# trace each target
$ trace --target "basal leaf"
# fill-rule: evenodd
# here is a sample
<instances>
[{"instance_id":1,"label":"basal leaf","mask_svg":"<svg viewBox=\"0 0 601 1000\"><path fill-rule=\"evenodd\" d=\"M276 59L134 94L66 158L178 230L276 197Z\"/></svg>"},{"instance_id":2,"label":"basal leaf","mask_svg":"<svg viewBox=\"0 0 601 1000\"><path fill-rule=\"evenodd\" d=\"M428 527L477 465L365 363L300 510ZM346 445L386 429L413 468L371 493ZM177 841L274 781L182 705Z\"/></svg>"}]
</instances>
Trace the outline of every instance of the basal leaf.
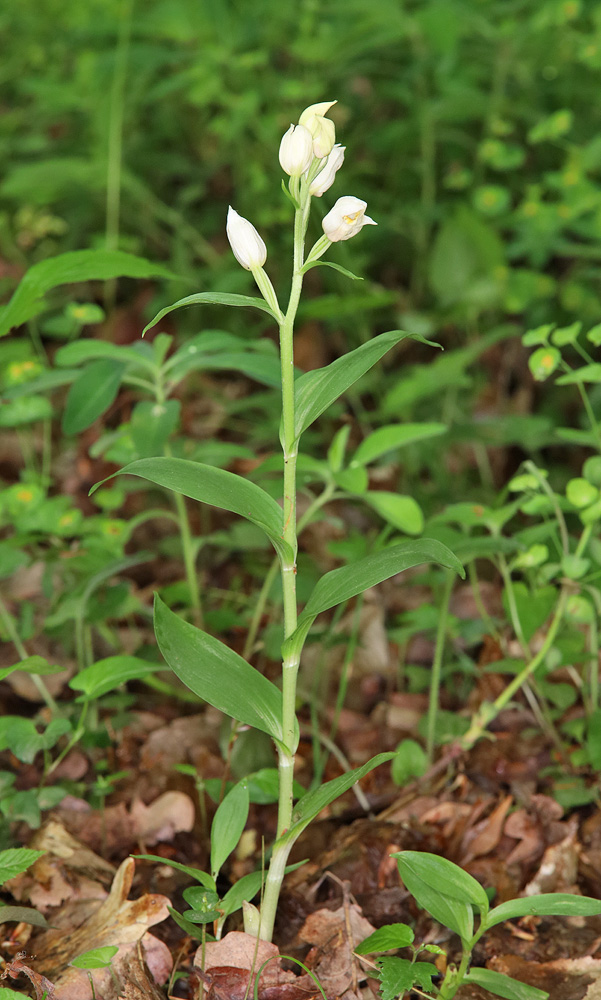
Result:
<instances>
[{"instance_id":1,"label":"basal leaf","mask_svg":"<svg viewBox=\"0 0 601 1000\"><path fill-rule=\"evenodd\" d=\"M470 982L480 986L496 996L510 1000L548 1000L549 996L547 992L516 980L510 977L492 970L480 968L473 968L464 976L464 982Z\"/></svg>"},{"instance_id":2,"label":"basal leaf","mask_svg":"<svg viewBox=\"0 0 601 1000\"><path fill-rule=\"evenodd\" d=\"M226 859L237 846L247 821L249 809L249 794L247 781L241 780L227 794L218 807L214 817L211 829L211 873L215 880Z\"/></svg>"},{"instance_id":3,"label":"basal leaf","mask_svg":"<svg viewBox=\"0 0 601 1000\"><path fill-rule=\"evenodd\" d=\"M113 475L132 474L191 498L239 514L261 527L265 532L278 552L290 559L289 546L283 542L283 513L276 501L257 485L233 473L211 466L179 458L155 457L132 462ZM92 492L103 483L98 483L93 487Z\"/></svg>"},{"instance_id":4,"label":"basal leaf","mask_svg":"<svg viewBox=\"0 0 601 1000\"><path fill-rule=\"evenodd\" d=\"M53 258L38 262L29 269L18 286L8 304L0 314L0 336L7 334L11 329L24 323L44 309L44 296L50 290L61 285L93 280L107 280L119 277L147 278L154 277L177 278L174 274L162 266L121 251L93 250L80 250L65 253Z\"/></svg>"},{"instance_id":5,"label":"basal leaf","mask_svg":"<svg viewBox=\"0 0 601 1000\"><path fill-rule=\"evenodd\" d=\"M530 915L579 916L591 916L601 914L601 900L568 893L550 893L523 897L503 903L491 910L486 921L487 927L494 926L502 921Z\"/></svg>"},{"instance_id":6,"label":"basal leaf","mask_svg":"<svg viewBox=\"0 0 601 1000\"><path fill-rule=\"evenodd\" d=\"M215 638L181 619L169 609L157 595L155 599L154 623L158 645L168 665L185 685L202 699L234 719L265 732L277 741L282 741L282 699L280 690L234 651Z\"/></svg>"},{"instance_id":7,"label":"basal leaf","mask_svg":"<svg viewBox=\"0 0 601 1000\"><path fill-rule=\"evenodd\" d=\"M464 573L462 565L445 545L433 539L421 539L416 541L395 545L325 574L317 583L298 621L297 628L286 641L283 648L286 655L293 650L299 651L310 628L317 615L353 597L395 575L419 564L433 562L454 570L463 577Z\"/></svg>"},{"instance_id":8,"label":"basal leaf","mask_svg":"<svg viewBox=\"0 0 601 1000\"><path fill-rule=\"evenodd\" d=\"M349 388L393 347L407 337L412 337L426 343L421 337L402 331L391 331L378 336L336 360L326 367L305 373L296 380L295 387L295 433L297 438L343 393Z\"/></svg>"},{"instance_id":9,"label":"basal leaf","mask_svg":"<svg viewBox=\"0 0 601 1000\"><path fill-rule=\"evenodd\" d=\"M187 296L160 310L152 320L144 329L143 334L156 325L164 316L177 309L194 305L211 304L219 304L236 307L255 307L267 313L277 322L276 315L262 298L254 297L232 293L221 293L203 292Z\"/></svg>"},{"instance_id":10,"label":"basal leaf","mask_svg":"<svg viewBox=\"0 0 601 1000\"><path fill-rule=\"evenodd\" d=\"M479 882L458 866L447 859L427 852L403 851L390 855L396 858L401 876L405 882L405 876L411 874L432 888L460 901L466 901L477 907L482 913L487 914L489 907L488 897Z\"/></svg>"}]
</instances>

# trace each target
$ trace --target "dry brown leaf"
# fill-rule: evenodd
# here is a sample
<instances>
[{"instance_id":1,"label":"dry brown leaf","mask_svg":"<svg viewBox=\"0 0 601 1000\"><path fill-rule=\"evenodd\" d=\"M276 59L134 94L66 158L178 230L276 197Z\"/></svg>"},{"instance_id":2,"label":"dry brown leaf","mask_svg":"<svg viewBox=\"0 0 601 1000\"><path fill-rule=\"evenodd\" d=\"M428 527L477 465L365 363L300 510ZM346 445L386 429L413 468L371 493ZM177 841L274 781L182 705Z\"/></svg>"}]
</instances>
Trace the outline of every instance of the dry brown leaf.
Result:
<instances>
[{"instance_id":1,"label":"dry brown leaf","mask_svg":"<svg viewBox=\"0 0 601 1000\"><path fill-rule=\"evenodd\" d=\"M53 928L37 936L35 940L36 963L46 975L55 980L57 1000L86 1000L91 994L87 974L69 967L69 963L78 956L94 948L115 945L120 949L112 964L118 975L119 966L128 966L138 941L147 949L146 959L152 971L164 981L170 967L170 956L167 947L147 933L147 928L167 918L169 900L163 896L148 893L136 900L128 900L135 868L135 861L129 857L121 865L115 877L109 896L91 912L89 907L68 904L57 914L52 916ZM110 970L96 970L93 981L103 986L96 991L106 1000L116 996Z\"/></svg>"},{"instance_id":2,"label":"dry brown leaf","mask_svg":"<svg viewBox=\"0 0 601 1000\"><path fill-rule=\"evenodd\" d=\"M50 819L33 836L28 847L46 852L28 870L5 884L16 900L29 902L43 913L67 900L92 899L103 899L107 896L106 886L110 885L115 872L113 867L78 841L57 821Z\"/></svg>"},{"instance_id":3,"label":"dry brown leaf","mask_svg":"<svg viewBox=\"0 0 601 1000\"><path fill-rule=\"evenodd\" d=\"M31 969L25 962L26 953L19 953L12 961L7 964L3 972L0 976L0 979L6 979L17 980L22 974L28 978L35 991L36 996L36 1000L58 1000L53 983L43 976Z\"/></svg>"},{"instance_id":4,"label":"dry brown leaf","mask_svg":"<svg viewBox=\"0 0 601 1000\"><path fill-rule=\"evenodd\" d=\"M171 841L177 832L190 832L194 826L195 814L194 804L187 794L177 791L169 791L161 795L147 807L139 798L133 801L130 811L132 822L133 832L136 838L148 844L154 844L161 841Z\"/></svg>"},{"instance_id":5,"label":"dry brown leaf","mask_svg":"<svg viewBox=\"0 0 601 1000\"><path fill-rule=\"evenodd\" d=\"M344 905L335 910L321 909L309 915L299 933L299 939L315 946L309 952L305 960L306 964L316 975L327 995L341 996L349 991L356 993L358 979L365 979L365 974L353 955L355 946L376 930L365 918L357 905L345 899Z\"/></svg>"},{"instance_id":6,"label":"dry brown leaf","mask_svg":"<svg viewBox=\"0 0 601 1000\"><path fill-rule=\"evenodd\" d=\"M577 821L576 819L570 832L561 842L552 845L545 850L539 869L533 878L526 886L524 890L524 895L533 895L550 892L568 892L573 891L578 876L578 861L581 849L576 837Z\"/></svg>"},{"instance_id":7,"label":"dry brown leaf","mask_svg":"<svg viewBox=\"0 0 601 1000\"><path fill-rule=\"evenodd\" d=\"M501 838L506 817L513 801L512 795L508 795L499 803L490 815L466 832L463 841L463 850L467 852L462 858L462 864L476 857L488 854L497 847Z\"/></svg>"}]
</instances>

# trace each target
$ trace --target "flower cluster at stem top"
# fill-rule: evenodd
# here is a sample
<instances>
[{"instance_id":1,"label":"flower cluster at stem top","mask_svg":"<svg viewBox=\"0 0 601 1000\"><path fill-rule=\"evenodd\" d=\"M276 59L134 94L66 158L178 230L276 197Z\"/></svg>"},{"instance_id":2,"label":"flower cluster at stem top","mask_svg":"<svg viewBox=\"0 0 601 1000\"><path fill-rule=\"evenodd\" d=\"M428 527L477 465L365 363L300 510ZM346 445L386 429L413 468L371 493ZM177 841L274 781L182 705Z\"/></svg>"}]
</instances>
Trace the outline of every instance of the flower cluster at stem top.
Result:
<instances>
[{"instance_id":1,"label":"flower cluster at stem top","mask_svg":"<svg viewBox=\"0 0 601 1000\"><path fill-rule=\"evenodd\" d=\"M292 124L282 138L279 151L279 160L283 170L291 177L291 192L294 185L306 197L320 197L331 187L344 160L345 147L335 143L335 124L325 116L335 102L317 103L305 109L296 125ZM324 235L309 254L310 260L316 260L333 243L346 240L357 234L366 225L377 225L365 212L367 203L353 196L340 197L322 221ZM263 268L267 255L266 245L254 226L229 206L226 231L233 252L240 265L254 273Z\"/></svg>"}]
</instances>

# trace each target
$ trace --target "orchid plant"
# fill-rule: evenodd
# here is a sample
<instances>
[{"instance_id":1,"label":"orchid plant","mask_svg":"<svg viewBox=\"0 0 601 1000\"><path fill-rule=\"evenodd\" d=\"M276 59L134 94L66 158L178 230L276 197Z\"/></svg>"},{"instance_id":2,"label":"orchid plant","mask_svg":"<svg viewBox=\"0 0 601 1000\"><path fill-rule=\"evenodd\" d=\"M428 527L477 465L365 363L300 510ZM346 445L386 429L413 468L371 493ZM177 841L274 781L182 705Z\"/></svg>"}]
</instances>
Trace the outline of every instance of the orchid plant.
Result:
<instances>
[{"instance_id":1,"label":"orchid plant","mask_svg":"<svg viewBox=\"0 0 601 1000\"><path fill-rule=\"evenodd\" d=\"M344 774L303 795L294 806L293 773L300 732L296 712L297 678L302 648L316 616L417 564L435 562L462 574L461 564L446 546L429 538L385 546L360 560L327 573L318 582L299 617L296 593L298 536L320 505L296 520L297 462L302 433L389 350L411 334L399 330L383 333L325 367L298 376L294 366L293 331L305 273L321 263L355 277L339 265L319 260L334 244L357 235L364 226L377 224L365 214L366 202L353 196L341 196L322 220L323 234L306 254L305 242L313 199L322 197L333 185L344 160L345 148L335 142L335 124L326 114L336 102L324 102L308 107L282 137L278 159L289 180L284 190L294 208L294 244L291 285L286 309L282 306L265 268L268 247L253 225L230 207L226 232L236 260L252 274L262 298L228 293L203 292L188 296L159 312L146 329L155 326L165 314L180 307L209 303L260 308L279 328L281 375L281 443L283 454L282 504L255 483L230 472L204 464L167 456L137 460L121 469L193 499L233 512L261 527L277 552L281 574L285 638L282 649L281 688L264 677L248 662L221 641L178 617L157 595L153 620L158 644L167 664L194 693L238 722L261 730L271 736L277 749L279 782L277 834L266 875L260 913L253 911L261 938L271 940L279 894L290 850L296 839L321 810L392 754L380 754L356 770ZM239 836L239 815L231 825Z\"/></svg>"}]
</instances>

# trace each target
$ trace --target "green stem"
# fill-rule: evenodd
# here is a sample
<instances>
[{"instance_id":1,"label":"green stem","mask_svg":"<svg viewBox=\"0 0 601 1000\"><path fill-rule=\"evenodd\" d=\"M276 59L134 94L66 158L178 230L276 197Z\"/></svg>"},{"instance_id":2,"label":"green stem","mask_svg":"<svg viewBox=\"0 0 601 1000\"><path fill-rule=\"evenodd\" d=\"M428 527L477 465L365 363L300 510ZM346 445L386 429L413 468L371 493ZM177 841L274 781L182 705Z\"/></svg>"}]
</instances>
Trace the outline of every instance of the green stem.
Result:
<instances>
[{"instance_id":1,"label":"green stem","mask_svg":"<svg viewBox=\"0 0 601 1000\"><path fill-rule=\"evenodd\" d=\"M9 638L12 642L21 660L27 659L28 655L27 651L18 633L13 617L0 597L0 619ZM37 674L31 672L30 677L42 699L55 718L60 714L58 706L41 677Z\"/></svg>"},{"instance_id":2,"label":"green stem","mask_svg":"<svg viewBox=\"0 0 601 1000\"><path fill-rule=\"evenodd\" d=\"M133 6L134 0L127 0L122 10L115 56L115 62L109 109L107 166L105 246L108 251L118 249L120 217L124 102L127 71L127 63L131 33ZM116 286L114 278L106 284L105 301L108 310L114 303Z\"/></svg>"},{"instance_id":3,"label":"green stem","mask_svg":"<svg viewBox=\"0 0 601 1000\"><path fill-rule=\"evenodd\" d=\"M298 449L298 438L295 427L293 329L303 284L304 242L311 198L305 185L301 193L300 206L295 212L294 227L294 256L291 289L287 311L280 324L280 348L282 391L282 439L284 463L283 539L289 546L289 557L281 559L281 568L284 614L284 630L286 639L294 632L297 622L296 579L297 533L296 500L296 468ZM296 728L296 690L299 656L287 656L282 663L282 741L278 747L279 790L277 836L278 840L292 824L294 762L297 743ZM291 844L285 843L274 849L267 875L261 913L260 938L271 941L279 895Z\"/></svg>"},{"instance_id":4,"label":"green stem","mask_svg":"<svg viewBox=\"0 0 601 1000\"><path fill-rule=\"evenodd\" d=\"M429 765L432 765L438 711L443 657L448 619L449 604L455 575L453 571L447 571L445 575L445 582L440 606L434 656L433 660L430 684L427 723L427 739L426 750Z\"/></svg>"}]
</instances>

